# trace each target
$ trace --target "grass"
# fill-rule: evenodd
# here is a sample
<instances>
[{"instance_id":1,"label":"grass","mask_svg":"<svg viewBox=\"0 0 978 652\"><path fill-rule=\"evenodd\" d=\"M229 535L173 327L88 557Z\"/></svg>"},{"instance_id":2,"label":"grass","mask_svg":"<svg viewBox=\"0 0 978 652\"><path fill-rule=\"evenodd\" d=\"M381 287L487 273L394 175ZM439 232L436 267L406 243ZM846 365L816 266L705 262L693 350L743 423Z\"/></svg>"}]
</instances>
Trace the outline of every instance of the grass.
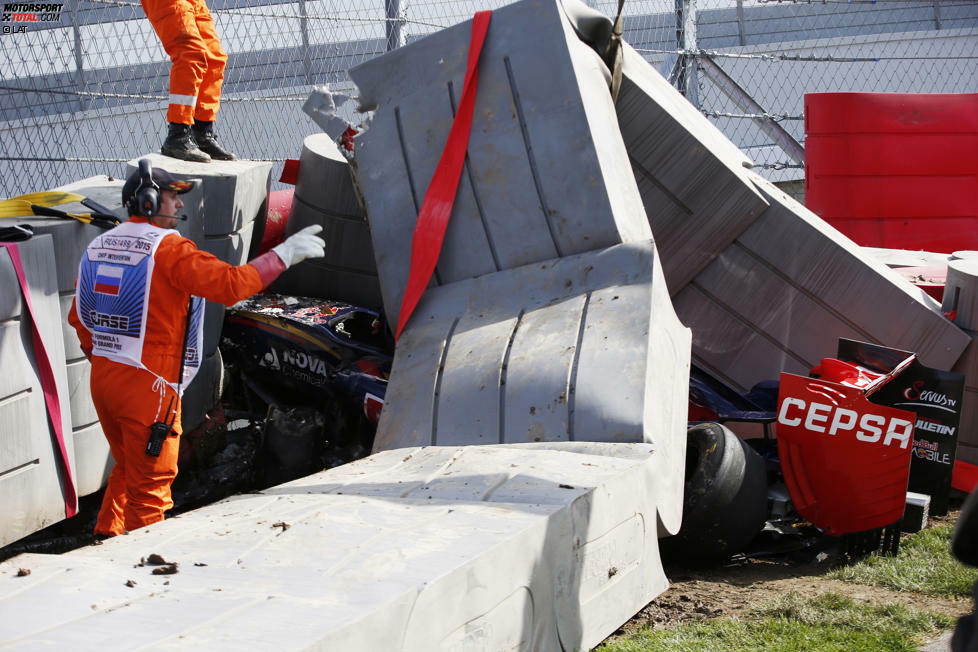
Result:
<instances>
[{"instance_id":1,"label":"grass","mask_svg":"<svg viewBox=\"0 0 978 652\"><path fill-rule=\"evenodd\" d=\"M754 609L746 619L731 618L697 622L668 629L645 628L631 636L608 643L596 649L605 652L650 652L660 650L722 650L726 651L769 650L797 651L866 650L913 651L929 636L954 624L951 619L941 615L897 605L878 606L861 604L839 594L827 593L813 598L803 598L795 594L788 594L775 601Z\"/></svg>"},{"instance_id":2,"label":"grass","mask_svg":"<svg viewBox=\"0 0 978 652\"><path fill-rule=\"evenodd\" d=\"M973 583L978 579L978 570L963 566L951 556L949 549L952 526L946 525L926 529L902 538L898 555L894 557L871 556L831 572L826 577L856 583L880 586L903 592L915 592L934 596L971 597Z\"/></svg>"}]
</instances>

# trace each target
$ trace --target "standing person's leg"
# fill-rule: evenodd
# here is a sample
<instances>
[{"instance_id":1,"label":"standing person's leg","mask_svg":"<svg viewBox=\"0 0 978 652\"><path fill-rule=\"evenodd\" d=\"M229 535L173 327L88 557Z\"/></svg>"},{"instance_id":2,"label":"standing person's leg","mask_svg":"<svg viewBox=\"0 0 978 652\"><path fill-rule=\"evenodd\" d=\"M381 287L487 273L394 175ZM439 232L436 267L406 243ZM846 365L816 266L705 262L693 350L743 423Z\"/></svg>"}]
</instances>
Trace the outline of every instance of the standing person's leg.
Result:
<instances>
[{"instance_id":1,"label":"standing person's leg","mask_svg":"<svg viewBox=\"0 0 978 652\"><path fill-rule=\"evenodd\" d=\"M123 513L126 499L125 474L125 451L122 438L122 431L117 420L116 410L118 406L114 400L115 390L111 370L108 366L117 364L103 359L94 359L91 377L91 389L93 401L104 434L108 442L115 465L111 471L94 530L95 535L114 536L121 534L125 531L125 526Z\"/></svg>"},{"instance_id":2,"label":"standing person's leg","mask_svg":"<svg viewBox=\"0 0 978 652\"><path fill-rule=\"evenodd\" d=\"M189 134L198 97L198 92L207 68L207 46L196 26L196 11L191 0L142 0L142 5L147 16L172 62L169 87L170 96L167 117L170 130L162 148L163 154L186 160L205 162L211 158L198 149Z\"/></svg>"},{"instance_id":3,"label":"standing person's leg","mask_svg":"<svg viewBox=\"0 0 978 652\"><path fill-rule=\"evenodd\" d=\"M210 122L215 120L220 107L220 101L226 63L228 58L223 49L214 24L213 19L204 0L193 0L195 7L195 18L197 30L205 46L206 67L199 88L196 106L193 116L196 120Z\"/></svg>"},{"instance_id":4,"label":"standing person's leg","mask_svg":"<svg viewBox=\"0 0 978 652\"><path fill-rule=\"evenodd\" d=\"M117 534L163 520L165 511L173 507L170 488L177 471L180 425L180 403L173 389L145 370L97 358L93 368L93 398L117 462L110 479L102 513L95 532L105 534ZM158 457L148 456L146 450L153 422L173 419L176 435L167 437Z\"/></svg>"},{"instance_id":5,"label":"standing person's leg","mask_svg":"<svg viewBox=\"0 0 978 652\"><path fill-rule=\"evenodd\" d=\"M151 424L146 424L144 419L134 419L123 424L127 460L126 471L126 497L124 515L126 529L131 531L163 520L165 512L173 507L171 492L171 485L176 475L180 435L167 437L157 458L145 454L146 444ZM179 414L175 424L179 425Z\"/></svg>"},{"instance_id":6,"label":"standing person's leg","mask_svg":"<svg viewBox=\"0 0 978 652\"><path fill-rule=\"evenodd\" d=\"M201 150L218 160L235 160L235 156L218 144L214 127L214 123L220 107L223 82L227 56L222 47L214 25L213 19L204 0L191 0L195 3L197 29L206 46L207 67L200 85L194 115L195 123L192 131L194 138Z\"/></svg>"},{"instance_id":7,"label":"standing person's leg","mask_svg":"<svg viewBox=\"0 0 978 652\"><path fill-rule=\"evenodd\" d=\"M120 419L126 458L125 480L126 492L124 515L126 529L130 531L163 520L165 512L173 507L170 487L176 475L181 428L180 421L180 401L172 388L162 383L157 383L150 374L144 372L138 383L133 383L127 402L129 406L126 417ZM153 422L172 420L175 434L167 437L164 442L159 456L155 457L145 454Z\"/></svg>"}]
</instances>

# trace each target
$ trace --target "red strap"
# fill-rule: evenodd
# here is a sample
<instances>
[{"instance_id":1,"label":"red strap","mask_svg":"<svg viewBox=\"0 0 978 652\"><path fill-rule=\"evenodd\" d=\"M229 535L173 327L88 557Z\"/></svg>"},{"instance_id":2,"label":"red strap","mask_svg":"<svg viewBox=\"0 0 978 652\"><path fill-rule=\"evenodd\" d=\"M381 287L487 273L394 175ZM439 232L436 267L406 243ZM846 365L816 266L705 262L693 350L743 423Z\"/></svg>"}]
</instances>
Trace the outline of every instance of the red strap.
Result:
<instances>
[{"instance_id":1,"label":"red strap","mask_svg":"<svg viewBox=\"0 0 978 652\"><path fill-rule=\"evenodd\" d=\"M399 336L430 280L436 266L455 199L467 148L472 123L477 83L477 66L490 21L491 11L483 11L475 14L473 19L470 45L462 95L445 147L421 206L412 241L411 263L408 281L401 305L395 339Z\"/></svg>"},{"instance_id":2,"label":"red strap","mask_svg":"<svg viewBox=\"0 0 978 652\"><path fill-rule=\"evenodd\" d=\"M280 177L279 182L292 185L296 185L300 162L299 160L293 159L286 159L284 163L282 172Z\"/></svg>"},{"instance_id":3,"label":"red strap","mask_svg":"<svg viewBox=\"0 0 978 652\"><path fill-rule=\"evenodd\" d=\"M60 451L61 460L65 481L65 505L66 517L70 518L77 513L77 495L65 444L61 419L61 408L52 366L37 326L38 322L33 310L30 294L17 245L13 243L0 243L0 246L6 247L18 279L28 314L31 320L33 346L47 410Z\"/></svg>"}]
</instances>

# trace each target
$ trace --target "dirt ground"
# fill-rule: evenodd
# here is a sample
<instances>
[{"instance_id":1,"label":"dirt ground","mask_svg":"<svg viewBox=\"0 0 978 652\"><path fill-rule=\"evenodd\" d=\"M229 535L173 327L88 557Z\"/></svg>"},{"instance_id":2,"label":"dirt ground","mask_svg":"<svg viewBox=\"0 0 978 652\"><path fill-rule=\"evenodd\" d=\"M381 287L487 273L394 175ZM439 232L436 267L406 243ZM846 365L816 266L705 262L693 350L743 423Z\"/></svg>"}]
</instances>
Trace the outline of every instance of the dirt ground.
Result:
<instances>
[{"instance_id":1,"label":"dirt ground","mask_svg":"<svg viewBox=\"0 0 978 652\"><path fill-rule=\"evenodd\" d=\"M609 639L632 633L643 627L666 628L698 620L742 616L758 605L791 591L805 597L831 592L844 594L855 600L874 604L897 603L942 613L955 619L971 611L974 605L970 599L939 598L829 579L824 577L834 566L831 559L824 562L790 560L786 558L749 559L704 569L693 569L666 565L666 574L670 581L670 588L639 612ZM947 516L930 519L928 526L953 523L957 516L957 510L952 510Z\"/></svg>"}]
</instances>

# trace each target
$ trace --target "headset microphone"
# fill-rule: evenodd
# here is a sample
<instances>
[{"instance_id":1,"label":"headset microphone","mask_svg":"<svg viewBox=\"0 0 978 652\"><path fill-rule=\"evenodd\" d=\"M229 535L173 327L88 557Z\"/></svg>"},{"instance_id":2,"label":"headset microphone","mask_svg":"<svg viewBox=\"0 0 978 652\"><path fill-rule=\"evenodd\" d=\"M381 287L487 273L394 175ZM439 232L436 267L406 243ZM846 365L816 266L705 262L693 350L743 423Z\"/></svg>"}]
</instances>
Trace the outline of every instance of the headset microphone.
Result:
<instances>
[{"instance_id":1,"label":"headset microphone","mask_svg":"<svg viewBox=\"0 0 978 652\"><path fill-rule=\"evenodd\" d=\"M172 215L160 214L156 214L158 215L156 216L176 219L181 221L185 221L189 219L189 216L185 214L180 216Z\"/></svg>"}]
</instances>

